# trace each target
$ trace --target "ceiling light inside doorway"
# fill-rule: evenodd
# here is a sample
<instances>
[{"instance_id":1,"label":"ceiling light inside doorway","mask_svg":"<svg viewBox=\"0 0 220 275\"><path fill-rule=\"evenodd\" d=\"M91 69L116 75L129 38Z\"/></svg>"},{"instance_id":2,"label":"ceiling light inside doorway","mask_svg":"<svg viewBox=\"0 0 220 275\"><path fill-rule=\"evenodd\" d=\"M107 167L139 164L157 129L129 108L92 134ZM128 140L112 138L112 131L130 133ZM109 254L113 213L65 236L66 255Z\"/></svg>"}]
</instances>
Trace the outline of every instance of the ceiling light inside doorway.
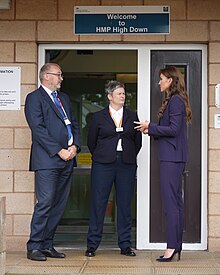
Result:
<instances>
[{"instance_id":1,"label":"ceiling light inside doorway","mask_svg":"<svg viewBox=\"0 0 220 275\"><path fill-rule=\"evenodd\" d=\"M10 8L11 0L0 0L0 10L9 10Z\"/></svg>"}]
</instances>

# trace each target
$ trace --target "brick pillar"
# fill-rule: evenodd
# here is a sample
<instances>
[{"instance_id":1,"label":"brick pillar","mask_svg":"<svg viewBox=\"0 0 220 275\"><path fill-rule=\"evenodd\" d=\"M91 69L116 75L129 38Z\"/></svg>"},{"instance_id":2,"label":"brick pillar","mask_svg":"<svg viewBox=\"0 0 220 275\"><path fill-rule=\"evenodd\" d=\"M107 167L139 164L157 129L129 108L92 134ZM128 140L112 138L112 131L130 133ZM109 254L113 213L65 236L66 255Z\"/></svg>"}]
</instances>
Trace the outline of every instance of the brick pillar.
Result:
<instances>
[{"instance_id":1,"label":"brick pillar","mask_svg":"<svg viewBox=\"0 0 220 275\"><path fill-rule=\"evenodd\" d=\"M6 256L6 229L5 231L6 225L6 208L5 210L6 204L6 198L4 197L0 197L0 274L3 275L5 274Z\"/></svg>"}]
</instances>

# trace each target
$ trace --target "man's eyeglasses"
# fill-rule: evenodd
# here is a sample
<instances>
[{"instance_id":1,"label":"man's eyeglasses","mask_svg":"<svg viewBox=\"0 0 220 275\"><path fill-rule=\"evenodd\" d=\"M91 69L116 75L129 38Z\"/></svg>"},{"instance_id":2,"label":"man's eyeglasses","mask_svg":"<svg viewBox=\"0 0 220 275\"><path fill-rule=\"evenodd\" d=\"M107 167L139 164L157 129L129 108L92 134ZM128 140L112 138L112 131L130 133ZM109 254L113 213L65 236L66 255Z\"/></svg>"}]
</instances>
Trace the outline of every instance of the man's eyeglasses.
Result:
<instances>
[{"instance_id":1,"label":"man's eyeglasses","mask_svg":"<svg viewBox=\"0 0 220 275\"><path fill-rule=\"evenodd\" d=\"M63 74L61 73L55 73L49 72L46 74L50 74L58 76L59 78L63 78Z\"/></svg>"}]
</instances>

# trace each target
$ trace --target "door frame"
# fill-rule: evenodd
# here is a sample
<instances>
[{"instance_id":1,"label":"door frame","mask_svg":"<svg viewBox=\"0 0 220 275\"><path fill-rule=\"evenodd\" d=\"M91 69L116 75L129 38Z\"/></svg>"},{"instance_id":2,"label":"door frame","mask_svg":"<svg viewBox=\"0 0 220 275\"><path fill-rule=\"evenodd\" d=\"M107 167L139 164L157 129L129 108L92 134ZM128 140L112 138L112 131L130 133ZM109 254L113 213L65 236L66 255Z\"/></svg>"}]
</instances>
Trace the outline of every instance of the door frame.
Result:
<instances>
[{"instance_id":1,"label":"door frame","mask_svg":"<svg viewBox=\"0 0 220 275\"><path fill-rule=\"evenodd\" d=\"M201 243L183 243L183 249L192 250L207 250L207 164L207 148L207 111L208 107L207 102L207 46L202 44L135 44L40 44L38 50L38 70L42 67L45 62L45 54L46 50L57 50L55 49L69 50L137 50L137 56L138 68L137 105L139 120L150 119L150 64L151 50L201 50L202 54L202 107L201 130L201 147L202 145L201 152ZM138 156L137 185L137 243L137 249L165 249L166 245L165 243L150 243L150 153L150 140L147 136L143 136L143 143L142 148Z\"/></svg>"}]
</instances>

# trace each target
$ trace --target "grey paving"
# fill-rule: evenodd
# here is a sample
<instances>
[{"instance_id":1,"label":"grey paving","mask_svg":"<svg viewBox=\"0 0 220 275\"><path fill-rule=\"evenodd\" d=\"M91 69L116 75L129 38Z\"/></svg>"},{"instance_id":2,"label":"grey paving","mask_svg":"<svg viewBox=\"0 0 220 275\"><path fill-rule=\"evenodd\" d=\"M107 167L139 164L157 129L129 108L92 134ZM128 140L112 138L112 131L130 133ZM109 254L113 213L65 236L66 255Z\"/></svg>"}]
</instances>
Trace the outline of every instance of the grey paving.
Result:
<instances>
[{"instance_id":1,"label":"grey paving","mask_svg":"<svg viewBox=\"0 0 220 275\"><path fill-rule=\"evenodd\" d=\"M84 256L84 250L74 249L62 250L58 250L65 252L67 256L65 259L53 259L49 258L44 262L31 261L26 258L26 253L22 252L12 253L7 253L6 260L6 275L41 275L50 274L57 275L96 274L96 275L133 274L145 275L150 274L204 274L208 275L215 274L220 274L220 252L215 253L204 251L197 252L187 251L183 251L180 262L174 261L167 263L161 263L156 261L157 256L161 255L162 251L136 251L137 255L136 257L128 257L121 255L117 249L111 250L101 249L97 251L96 256L92 258L88 258Z\"/></svg>"}]
</instances>

